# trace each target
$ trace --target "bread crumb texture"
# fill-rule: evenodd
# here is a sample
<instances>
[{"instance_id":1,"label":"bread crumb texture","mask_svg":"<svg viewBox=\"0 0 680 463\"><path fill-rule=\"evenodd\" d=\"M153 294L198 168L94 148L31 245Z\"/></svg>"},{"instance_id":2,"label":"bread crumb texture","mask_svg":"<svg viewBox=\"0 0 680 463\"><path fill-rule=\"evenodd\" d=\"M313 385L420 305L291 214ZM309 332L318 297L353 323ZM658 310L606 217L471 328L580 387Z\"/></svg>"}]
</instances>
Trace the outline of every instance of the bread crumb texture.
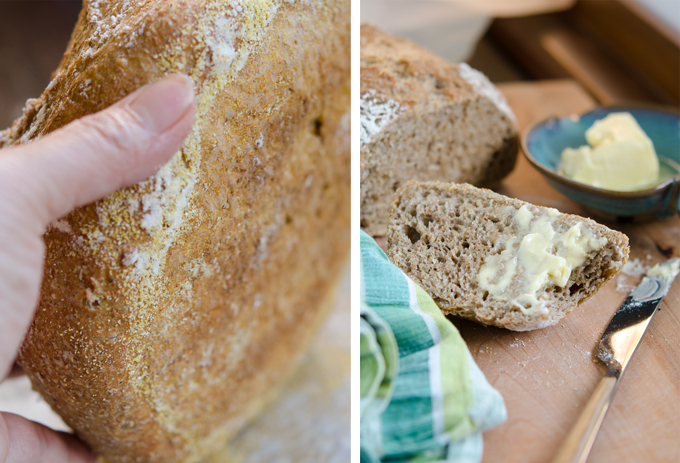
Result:
<instances>
[{"instance_id":1,"label":"bread crumb texture","mask_svg":"<svg viewBox=\"0 0 680 463\"><path fill-rule=\"evenodd\" d=\"M553 209L536 206L469 185L411 181L400 188L392 203L387 236L387 251L389 259L429 293L444 313L457 315L485 324L521 331L546 327L556 323L579 304L591 297L622 268L629 256L628 237L586 218L559 213ZM511 260L508 251L516 252L524 237L542 228L545 216L551 216L550 225L557 239L552 249L547 248L553 259L568 251L562 248L562 242L580 232L579 238L593 245L583 247L578 259L570 258L574 266L566 275L527 279L527 269L520 266L510 271ZM488 263L496 263L501 277L509 275L502 292L494 295L480 286L479 271ZM536 280L542 284L532 289L533 310L517 303ZM539 227L529 227L532 219Z\"/></svg>"},{"instance_id":2,"label":"bread crumb texture","mask_svg":"<svg viewBox=\"0 0 680 463\"><path fill-rule=\"evenodd\" d=\"M36 388L75 431L109 462L194 462L223 444L271 399L296 363L323 315L323 305L348 253L350 213L349 84L349 1L275 0L86 0L62 63L41 98L28 101L24 113L2 137L3 147L27 142L110 105L145 84L171 73L184 73L194 81L197 99L196 124L180 151L150 179L77 210L51 225L45 234L46 266L39 308L18 357Z\"/></svg>"},{"instance_id":3,"label":"bread crumb texture","mask_svg":"<svg viewBox=\"0 0 680 463\"><path fill-rule=\"evenodd\" d=\"M361 228L373 236L385 235L391 199L396 190L408 180L465 182L480 186L492 185L508 175L515 165L518 147L516 119L502 94L483 74L464 63L453 64L406 40L389 35L369 25L361 26L360 112L361 144Z\"/></svg>"}]
</instances>

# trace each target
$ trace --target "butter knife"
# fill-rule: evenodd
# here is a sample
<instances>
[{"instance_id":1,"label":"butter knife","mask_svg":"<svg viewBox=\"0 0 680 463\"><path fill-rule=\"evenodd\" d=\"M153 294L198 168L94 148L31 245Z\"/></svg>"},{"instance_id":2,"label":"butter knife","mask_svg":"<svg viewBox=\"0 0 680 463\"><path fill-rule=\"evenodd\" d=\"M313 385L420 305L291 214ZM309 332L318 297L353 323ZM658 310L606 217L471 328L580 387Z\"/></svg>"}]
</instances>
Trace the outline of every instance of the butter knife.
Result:
<instances>
[{"instance_id":1,"label":"butter knife","mask_svg":"<svg viewBox=\"0 0 680 463\"><path fill-rule=\"evenodd\" d=\"M586 406L557 453L553 463L585 463L589 454L621 378L634 352L645 332L661 300L668 292L673 281L680 271L680 258L674 258L651 268L640 283L630 294L615 314L605 330L597 347L596 355L607 367L607 372L596 388Z\"/></svg>"}]
</instances>

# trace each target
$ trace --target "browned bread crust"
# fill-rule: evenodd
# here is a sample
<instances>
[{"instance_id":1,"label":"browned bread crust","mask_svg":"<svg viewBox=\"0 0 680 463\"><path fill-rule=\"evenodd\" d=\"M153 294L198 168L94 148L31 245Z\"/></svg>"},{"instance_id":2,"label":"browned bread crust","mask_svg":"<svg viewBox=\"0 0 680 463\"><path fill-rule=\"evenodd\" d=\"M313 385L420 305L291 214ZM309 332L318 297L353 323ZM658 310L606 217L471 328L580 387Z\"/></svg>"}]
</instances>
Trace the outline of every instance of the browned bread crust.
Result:
<instances>
[{"instance_id":1,"label":"browned bread crust","mask_svg":"<svg viewBox=\"0 0 680 463\"><path fill-rule=\"evenodd\" d=\"M363 25L361 32L361 228L371 235L385 235L390 202L395 191L408 180L465 182L481 186L497 183L513 169L517 155L517 128L514 116L500 92L480 73L464 63L453 64L406 40L389 35L369 25Z\"/></svg>"},{"instance_id":2,"label":"browned bread crust","mask_svg":"<svg viewBox=\"0 0 680 463\"><path fill-rule=\"evenodd\" d=\"M542 328L556 323L579 304L591 297L622 268L629 256L628 238L624 234L610 229L589 219L567 214L558 214L552 225L556 233L564 233L578 223L596 239L606 239L606 243L599 249L588 252L583 263L573 269L565 286L561 287L549 281L538 291L538 298L544 302L548 312L526 314L510 302L497 300L478 285L477 275L489 256L499 255L513 237L523 237L528 230L518 228L513 218L518 210L526 204L536 217L547 209L469 185L411 181L405 184L398 191L392 203L387 236L387 253L391 261L400 268L431 296L443 312L457 315L485 324L520 331ZM510 285L518 285L516 278Z\"/></svg>"},{"instance_id":3,"label":"browned bread crust","mask_svg":"<svg viewBox=\"0 0 680 463\"><path fill-rule=\"evenodd\" d=\"M26 142L110 105L136 89L169 73L182 72L192 77L197 93L197 120L193 131L175 158L150 180L77 210L55 224L46 232L46 268L39 307L18 357L34 386L74 430L109 462L193 462L220 445L254 415L281 386L306 346L322 315L324 303L348 255L350 212L349 99L350 95L350 1L86 0L67 52L51 84L39 99L29 101L24 114L2 138L5 146Z\"/></svg>"}]
</instances>

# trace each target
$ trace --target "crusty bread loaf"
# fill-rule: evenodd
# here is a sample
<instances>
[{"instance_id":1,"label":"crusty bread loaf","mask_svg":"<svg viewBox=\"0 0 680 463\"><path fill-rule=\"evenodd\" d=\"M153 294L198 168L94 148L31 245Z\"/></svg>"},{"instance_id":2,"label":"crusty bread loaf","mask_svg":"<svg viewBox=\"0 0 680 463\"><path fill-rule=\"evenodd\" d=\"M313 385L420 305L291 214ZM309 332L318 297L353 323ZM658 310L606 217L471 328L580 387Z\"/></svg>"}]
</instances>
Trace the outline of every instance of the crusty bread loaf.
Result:
<instances>
[{"instance_id":1,"label":"crusty bread loaf","mask_svg":"<svg viewBox=\"0 0 680 463\"><path fill-rule=\"evenodd\" d=\"M390 259L429 294L443 311L486 324L522 331L540 328L555 324L571 310L591 296L617 273L627 260L629 252L627 236L590 220L572 215L560 214L555 210L537 206L465 184L448 184L436 182L408 182L399 189L392 202L387 237L387 253ZM529 255L533 265L542 257L541 253L526 254L526 245L549 236L554 231L554 239L547 242L545 259L571 258L567 247L579 242L584 248L582 263L575 259L570 272L563 275L555 273L543 282L524 262ZM493 264L497 268L489 282L480 280L484 266ZM526 304L527 287L537 282L535 302ZM502 279L508 286L504 291L489 289L490 284L500 285ZM553 280L563 276L562 286Z\"/></svg>"},{"instance_id":2,"label":"crusty bread loaf","mask_svg":"<svg viewBox=\"0 0 680 463\"><path fill-rule=\"evenodd\" d=\"M517 129L514 115L501 94L484 75L465 64L453 64L403 39L387 35L368 24L361 27L361 100L360 105L361 127L361 228L371 235L385 235L390 203L395 191L408 180L432 180L469 183L480 186L487 186L499 181L513 169L517 154Z\"/></svg>"},{"instance_id":3,"label":"crusty bread loaf","mask_svg":"<svg viewBox=\"0 0 680 463\"><path fill-rule=\"evenodd\" d=\"M23 115L4 136L4 146L26 142L110 105L142 85L178 71L191 76L198 95L196 125L180 152L150 180L77 210L53 225L46 233L46 268L39 307L18 357L34 386L74 430L109 462L192 462L224 443L268 401L286 379L320 321L325 301L348 257L350 213L349 103L350 93L350 0L228 0L86 0L68 49L51 84L40 98L29 102Z\"/></svg>"}]
</instances>

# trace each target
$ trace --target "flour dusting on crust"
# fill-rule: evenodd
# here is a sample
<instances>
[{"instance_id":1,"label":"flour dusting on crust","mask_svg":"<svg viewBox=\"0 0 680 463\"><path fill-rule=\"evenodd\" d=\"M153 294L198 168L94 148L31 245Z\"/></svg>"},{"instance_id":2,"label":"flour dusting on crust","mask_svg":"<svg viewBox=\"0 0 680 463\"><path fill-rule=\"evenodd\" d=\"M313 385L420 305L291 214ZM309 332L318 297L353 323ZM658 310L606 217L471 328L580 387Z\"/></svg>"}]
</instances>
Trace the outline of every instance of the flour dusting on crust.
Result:
<instances>
[{"instance_id":1,"label":"flour dusting on crust","mask_svg":"<svg viewBox=\"0 0 680 463\"><path fill-rule=\"evenodd\" d=\"M184 73L193 81L196 98L196 125L179 152L151 178L78 209L46 231L47 269L41 306L23 351L34 386L53 399L81 436L110 461L126 461L138 454L146 461L198 461L192 454L204 453L227 440L271 398L273 378L283 380L317 322L321 305L316 303L328 286L347 242L343 226L327 225L348 222L349 154L340 138L349 135L349 1L296 0L84 0L84 8L59 70L45 93L26 108L26 115L0 137L3 145L39 137L110 105L144 85L171 73ZM48 344L64 351L63 361L41 355ZM333 235L325 244L316 239L320 228ZM87 392L80 403L71 399L82 390ZM46 327L41 320L55 320L59 324ZM54 378L35 372L56 371Z\"/></svg>"},{"instance_id":2,"label":"flour dusting on crust","mask_svg":"<svg viewBox=\"0 0 680 463\"><path fill-rule=\"evenodd\" d=\"M516 122L516 118L503 95L489 80L484 74L479 71L474 69L464 62L458 64L459 75L469 84L472 86L475 91L481 95L486 97L494 103L498 109L507 115L512 120Z\"/></svg>"},{"instance_id":3,"label":"flour dusting on crust","mask_svg":"<svg viewBox=\"0 0 680 463\"><path fill-rule=\"evenodd\" d=\"M152 177L132 187L121 190L95 203L96 220L85 221L72 229L65 220L53 223L52 228L71 235L69 242L70 252L96 261L118 273L118 285L129 306L134 308L130 320L131 339L143 339L157 314L157 307L174 307L174 300L190 300L193 294L191 280L180 282L176 290L169 284L164 271L170 248L202 220L194 200L199 184L202 157L209 151L204 144L204 131L210 130L213 104L238 76L252 54L259 52L259 44L278 13L282 0L233 0L227 4L221 0L205 0L193 23L176 25L177 17L169 13L158 22L149 21L150 14L133 18L130 12L140 6L129 0L87 0L84 5L90 41L80 43L40 98L28 101L23 115L10 130L2 133L1 144L9 146L34 140L41 136L49 125L53 114L63 110L54 98L69 91L63 83L72 82L80 98L95 97L98 89L85 72L91 67L96 68L100 54L120 49L119 65L124 72L128 64L126 50L142 47L148 37L159 33L157 28L167 26L172 35L166 38L167 42L153 57L156 75L186 72L195 85L197 114L194 127L180 151ZM166 430L174 433L183 416L163 402L164 392L149 388L145 363L132 346L125 364L132 384L138 392L146 396L158 413L157 421ZM194 262L191 268L193 277L207 277L220 271L216 264ZM87 301L97 301L99 297L96 287L87 293ZM194 43L189 56L186 42ZM166 5L170 12L177 7ZM267 236L262 247L266 250Z\"/></svg>"},{"instance_id":4,"label":"flour dusting on crust","mask_svg":"<svg viewBox=\"0 0 680 463\"><path fill-rule=\"evenodd\" d=\"M360 134L361 145L368 144L386 125L397 117L402 112L402 108L400 104L393 100L379 97L373 88L361 96L360 105L360 118L361 136Z\"/></svg>"},{"instance_id":5,"label":"flour dusting on crust","mask_svg":"<svg viewBox=\"0 0 680 463\"><path fill-rule=\"evenodd\" d=\"M70 226L65 220L61 219L55 221L50 224L50 226L62 232L62 233L73 234L73 231Z\"/></svg>"}]
</instances>

